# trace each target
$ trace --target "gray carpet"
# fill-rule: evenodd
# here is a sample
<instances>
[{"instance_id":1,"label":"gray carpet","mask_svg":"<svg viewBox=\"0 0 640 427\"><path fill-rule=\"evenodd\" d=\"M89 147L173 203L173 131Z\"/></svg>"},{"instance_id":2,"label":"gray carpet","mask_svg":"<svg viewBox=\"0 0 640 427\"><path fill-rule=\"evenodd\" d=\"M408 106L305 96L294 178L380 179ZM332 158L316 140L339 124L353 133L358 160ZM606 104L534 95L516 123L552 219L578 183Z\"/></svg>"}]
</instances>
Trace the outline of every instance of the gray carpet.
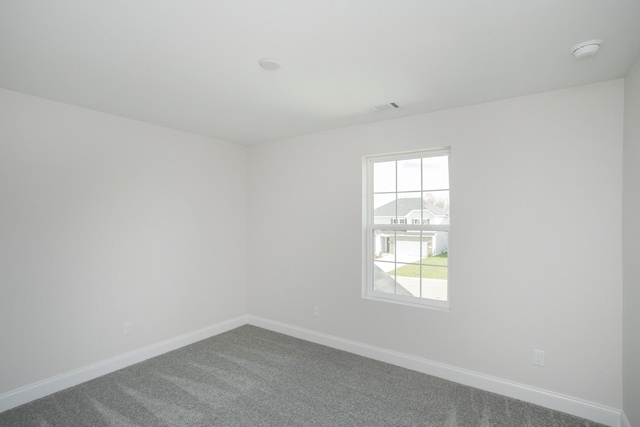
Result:
<instances>
[{"instance_id":1,"label":"gray carpet","mask_svg":"<svg viewBox=\"0 0 640 427\"><path fill-rule=\"evenodd\" d=\"M0 426L154 426L471 426L539 426L543 427L600 426L589 421L462 385L251 326L242 327L57 393L0 414Z\"/></svg>"}]
</instances>

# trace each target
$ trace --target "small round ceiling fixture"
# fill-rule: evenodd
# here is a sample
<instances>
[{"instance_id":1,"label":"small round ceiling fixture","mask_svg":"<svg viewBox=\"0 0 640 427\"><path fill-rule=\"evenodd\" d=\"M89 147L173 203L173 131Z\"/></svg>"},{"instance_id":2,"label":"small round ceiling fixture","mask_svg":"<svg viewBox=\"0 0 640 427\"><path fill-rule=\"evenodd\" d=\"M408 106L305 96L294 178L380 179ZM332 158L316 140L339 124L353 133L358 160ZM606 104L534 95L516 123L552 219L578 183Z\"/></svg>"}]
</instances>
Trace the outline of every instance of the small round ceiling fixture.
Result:
<instances>
[{"instance_id":1,"label":"small round ceiling fixture","mask_svg":"<svg viewBox=\"0 0 640 427\"><path fill-rule=\"evenodd\" d=\"M281 62L273 58L264 58L259 61L260 66L264 69L267 70L277 70L282 67L281 66Z\"/></svg>"},{"instance_id":2,"label":"small round ceiling fixture","mask_svg":"<svg viewBox=\"0 0 640 427\"><path fill-rule=\"evenodd\" d=\"M571 50L573 54L575 59L578 60L588 57L593 56L599 51L600 47L603 42L602 40L597 39L595 40L585 41L574 46Z\"/></svg>"}]
</instances>

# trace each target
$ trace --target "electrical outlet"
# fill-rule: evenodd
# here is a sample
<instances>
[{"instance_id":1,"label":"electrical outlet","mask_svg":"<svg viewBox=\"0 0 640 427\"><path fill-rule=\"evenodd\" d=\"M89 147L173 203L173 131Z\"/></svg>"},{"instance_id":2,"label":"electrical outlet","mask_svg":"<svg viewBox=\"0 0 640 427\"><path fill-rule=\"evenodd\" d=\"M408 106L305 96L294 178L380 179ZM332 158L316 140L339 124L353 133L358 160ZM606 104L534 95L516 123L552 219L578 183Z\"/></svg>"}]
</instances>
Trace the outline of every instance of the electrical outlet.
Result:
<instances>
[{"instance_id":1,"label":"electrical outlet","mask_svg":"<svg viewBox=\"0 0 640 427\"><path fill-rule=\"evenodd\" d=\"M540 350L533 350L533 364L537 366L544 367L545 361L545 352Z\"/></svg>"},{"instance_id":2,"label":"electrical outlet","mask_svg":"<svg viewBox=\"0 0 640 427\"><path fill-rule=\"evenodd\" d=\"M132 323L130 322L125 322L124 325L124 336L132 334Z\"/></svg>"},{"instance_id":3,"label":"electrical outlet","mask_svg":"<svg viewBox=\"0 0 640 427\"><path fill-rule=\"evenodd\" d=\"M319 306L313 306L313 310L312 311L313 317L318 318L320 317L320 311Z\"/></svg>"}]
</instances>

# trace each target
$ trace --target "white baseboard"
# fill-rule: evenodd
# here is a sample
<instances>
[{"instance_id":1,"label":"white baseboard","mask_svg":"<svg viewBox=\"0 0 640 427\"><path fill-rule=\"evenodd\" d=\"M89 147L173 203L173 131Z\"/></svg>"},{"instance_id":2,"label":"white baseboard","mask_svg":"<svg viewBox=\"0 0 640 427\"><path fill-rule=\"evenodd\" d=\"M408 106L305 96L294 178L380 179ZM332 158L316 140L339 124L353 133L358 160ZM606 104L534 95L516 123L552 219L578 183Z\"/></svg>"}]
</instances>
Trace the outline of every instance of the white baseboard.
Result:
<instances>
[{"instance_id":1,"label":"white baseboard","mask_svg":"<svg viewBox=\"0 0 640 427\"><path fill-rule=\"evenodd\" d=\"M22 387L18 389L0 395L0 412L2 412L40 398L126 367L196 342L236 328L247 323L247 316L241 316L220 323L136 350L42 381Z\"/></svg>"},{"instance_id":2,"label":"white baseboard","mask_svg":"<svg viewBox=\"0 0 640 427\"><path fill-rule=\"evenodd\" d=\"M613 427L631 427L624 413L619 410L568 396L540 389L421 358L341 338L254 316L242 316L226 321L118 356L45 380L0 395L0 413L40 398L165 353L233 329L248 323L266 329L402 367L535 404L574 415Z\"/></svg>"},{"instance_id":3,"label":"white baseboard","mask_svg":"<svg viewBox=\"0 0 640 427\"><path fill-rule=\"evenodd\" d=\"M484 390L574 415L613 427L622 427L624 414L619 410L576 398L490 376L417 357L325 334L254 316L248 316L248 323L252 325L348 352L413 370ZM630 427L627 420L625 427Z\"/></svg>"},{"instance_id":4,"label":"white baseboard","mask_svg":"<svg viewBox=\"0 0 640 427\"><path fill-rule=\"evenodd\" d=\"M620 427L631 427L631 425L624 412L622 412L621 415L621 422L622 426Z\"/></svg>"}]
</instances>

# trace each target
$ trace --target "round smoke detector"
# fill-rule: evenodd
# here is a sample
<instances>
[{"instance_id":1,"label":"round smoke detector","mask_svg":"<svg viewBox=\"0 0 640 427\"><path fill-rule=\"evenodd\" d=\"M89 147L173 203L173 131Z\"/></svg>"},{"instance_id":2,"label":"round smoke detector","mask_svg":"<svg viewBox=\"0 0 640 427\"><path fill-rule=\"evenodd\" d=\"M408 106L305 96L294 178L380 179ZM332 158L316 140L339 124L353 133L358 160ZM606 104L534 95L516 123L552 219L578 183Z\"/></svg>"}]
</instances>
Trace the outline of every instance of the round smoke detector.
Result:
<instances>
[{"instance_id":1,"label":"round smoke detector","mask_svg":"<svg viewBox=\"0 0 640 427\"><path fill-rule=\"evenodd\" d=\"M602 40L589 40L591 41L586 41L578 44L574 46L571 50L573 54L575 59L578 60L595 55L599 51L600 47L603 42Z\"/></svg>"}]
</instances>

